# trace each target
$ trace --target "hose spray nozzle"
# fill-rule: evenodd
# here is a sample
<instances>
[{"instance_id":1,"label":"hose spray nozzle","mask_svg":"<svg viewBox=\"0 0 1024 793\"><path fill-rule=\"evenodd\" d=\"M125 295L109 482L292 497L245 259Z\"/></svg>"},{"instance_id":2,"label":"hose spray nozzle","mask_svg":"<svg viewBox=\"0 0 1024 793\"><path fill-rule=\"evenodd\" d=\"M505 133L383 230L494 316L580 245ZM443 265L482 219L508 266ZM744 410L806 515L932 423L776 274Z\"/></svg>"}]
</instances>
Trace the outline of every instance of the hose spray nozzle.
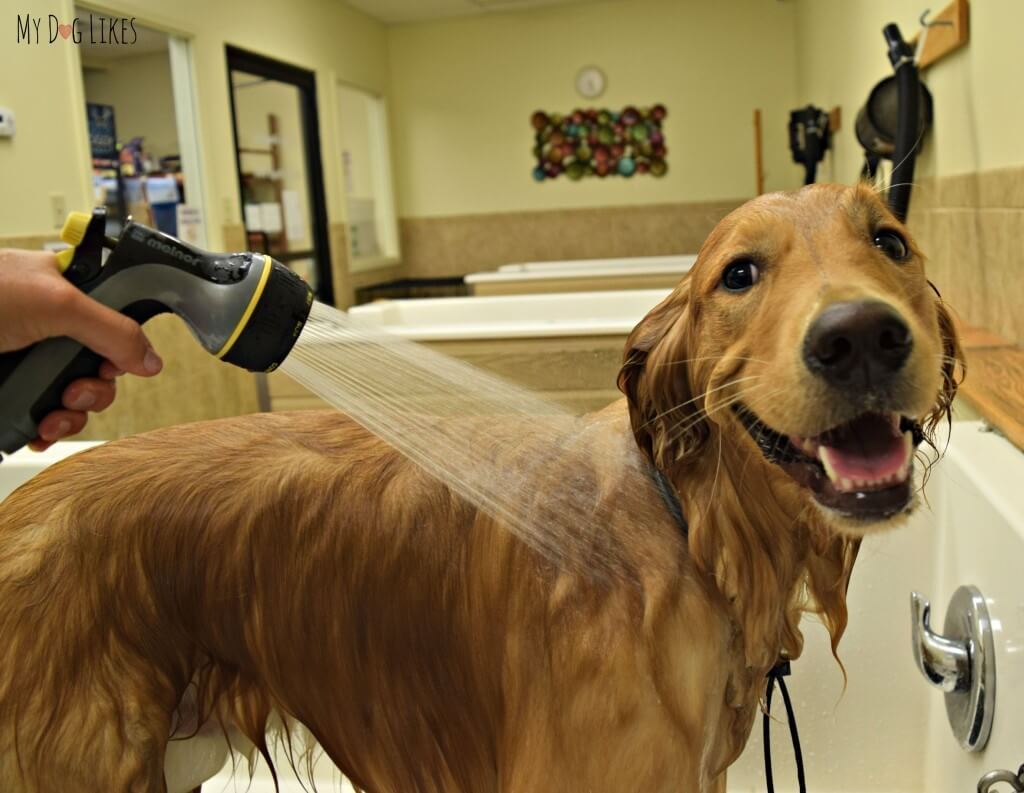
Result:
<instances>
[{"instance_id":1,"label":"hose spray nozzle","mask_svg":"<svg viewBox=\"0 0 1024 793\"><path fill-rule=\"evenodd\" d=\"M169 312L180 316L204 349L222 360L253 372L272 372L287 356L306 322L313 300L312 290L295 273L266 254L245 252L223 254L204 251L163 232L129 221L117 239L106 236L106 210L96 208L92 214L71 213L61 235L73 247L58 254L58 264L67 279L92 298L142 323L156 315ZM96 375L102 358L68 337L47 339L25 349L0 355L0 452L13 452L36 437L39 420L61 406L62 392L72 380Z\"/></svg>"}]
</instances>

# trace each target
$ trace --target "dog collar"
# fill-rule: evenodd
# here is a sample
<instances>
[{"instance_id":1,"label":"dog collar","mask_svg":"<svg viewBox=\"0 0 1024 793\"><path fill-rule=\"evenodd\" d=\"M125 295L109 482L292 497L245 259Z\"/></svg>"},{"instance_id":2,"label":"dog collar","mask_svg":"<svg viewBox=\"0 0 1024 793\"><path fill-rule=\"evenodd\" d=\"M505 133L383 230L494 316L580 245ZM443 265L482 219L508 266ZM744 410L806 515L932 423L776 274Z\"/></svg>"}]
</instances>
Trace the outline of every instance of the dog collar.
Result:
<instances>
[{"instance_id":1,"label":"dog collar","mask_svg":"<svg viewBox=\"0 0 1024 793\"><path fill-rule=\"evenodd\" d=\"M688 539L689 527L680 501L674 487L657 467L652 466L652 479L668 511L678 526L684 538Z\"/></svg>"}]
</instances>

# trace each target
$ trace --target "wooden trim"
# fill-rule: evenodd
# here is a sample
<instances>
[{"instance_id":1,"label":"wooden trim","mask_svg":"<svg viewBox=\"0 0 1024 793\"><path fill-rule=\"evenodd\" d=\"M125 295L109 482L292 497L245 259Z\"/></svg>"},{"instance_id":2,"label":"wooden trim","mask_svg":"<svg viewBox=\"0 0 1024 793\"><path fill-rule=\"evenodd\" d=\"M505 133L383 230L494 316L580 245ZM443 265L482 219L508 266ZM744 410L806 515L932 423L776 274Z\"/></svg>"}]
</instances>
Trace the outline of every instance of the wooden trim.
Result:
<instances>
[{"instance_id":1,"label":"wooden trim","mask_svg":"<svg viewBox=\"0 0 1024 793\"><path fill-rule=\"evenodd\" d=\"M504 281L485 281L469 285L471 294L481 296L612 291L640 289L670 289L675 287L684 276L682 272L655 274L607 276L596 276L588 278L563 278L519 279Z\"/></svg>"},{"instance_id":2,"label":"wooden trim","mask_svg":"<svg viewBox=\"0 0 1024 793\"><path fill-rule=\"evenodd\" d=\"M837 105L828 112L829 120L829 132L833 135L841 130L841 123L842 117L841 106Z\"/></svg>"},{"instance_id":3,"label":"wooden trim","mask_svg":"<svg viewBox=\"0 0 1024 793\"><path fill-rule=\"evenodd\" d=\"M762 115L760 109L755 109L753 117L754 133L755 159L756 191L756 195L761 195L765 192L764 187L765 181L764 177L763 156L762 131Z\"/></svg>"}]
</instances>

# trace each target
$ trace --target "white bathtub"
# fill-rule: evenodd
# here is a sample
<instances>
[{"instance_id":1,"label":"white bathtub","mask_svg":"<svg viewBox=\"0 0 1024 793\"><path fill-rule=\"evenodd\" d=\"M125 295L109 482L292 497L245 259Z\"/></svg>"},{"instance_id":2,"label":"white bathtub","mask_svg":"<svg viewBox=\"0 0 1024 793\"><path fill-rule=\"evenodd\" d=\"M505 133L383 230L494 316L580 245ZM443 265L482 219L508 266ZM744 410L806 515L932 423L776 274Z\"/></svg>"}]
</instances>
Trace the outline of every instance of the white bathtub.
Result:
<instances>
[{"instance_id":1,"label":"white bathtub","mask_svg":"<svg viewBox=\"0 0 1024 793\"><path fill-rule=\"evenodd\" d=\"M659 289L393 300L386 300L351 308L348 313L354 321L415 341L529 389L579 414L597 410L622 396L615 386L627 335L650 309L671 292L670 288ZM272 410L322 408L324 403L285 375L277 372L267 378Z\"/></svg>"},{"instance_id":2,"label":"white bathtub","mask_svg":"<svg viewBox=\"0 0 1024 793\"><path fill-rule=\"evenodd\" d=\"M1016 769L1024 760L1024 590L1020 582L1024 553L1024 454L977 422L956 423L946 457L935 470L928 487L929 507L921 507L906 528L865 540L850 590L850 625L839 651L850 678L845 694L822 627L805 621L806 649L788 681L800 729L809 789L815 793L972 793L981 775L995 768ZM963 753L949 731L941 694L927 685L911 659L909 593L913 588L932 598L934 625L941 625L947 600L960 584L974 584L985 594L995 631L996 663L996 705L992 736L984 753ZM94 444L61 442L42 455L22 451L0 463L0 497L45 466ZM746 751L730 772L729 793L762 793L764 786L760 717ZM773 725L776 790L783 793L797 790L785 723ZM248 776L241 768L233 784L228 769L203 786L208 791L247 790ZM282 761L282 792L298 793L302 788ZM317 778L330 790L336 773L325 760L319 764ZM263 767L249 789L256 793L273 789ZM781 698L776 695L776 717L783 713Z\"/></svg>"},{"instance_id":3,"label":"white bathtub","mask_svg":"<svg viewBox=\"0 0 1024 793\"><path fill-rule=\"evenodd\" d=\"M655 289L482 297L463 297L380 301L351 308L349 314L360 321L416 341L441 341L471 339L504 339L587 336L625 336L647 312L669 293L669 289Z\"/></svg>"},{"instance_id":4,"label":"white bathtub","mask_svg":"<svg viewBox=\"0 0 1024 793\"><path fill-rule=\"evenodd\" d=\"M619 270L669 267L684 271L689 269L696 260L698 254L681 254L677 255L629 257L533 262L503 265L496 272L509 273L540 273L554 271L569 271L586 272L598 270L613 269Z\"/></svg>"}]
</instances>

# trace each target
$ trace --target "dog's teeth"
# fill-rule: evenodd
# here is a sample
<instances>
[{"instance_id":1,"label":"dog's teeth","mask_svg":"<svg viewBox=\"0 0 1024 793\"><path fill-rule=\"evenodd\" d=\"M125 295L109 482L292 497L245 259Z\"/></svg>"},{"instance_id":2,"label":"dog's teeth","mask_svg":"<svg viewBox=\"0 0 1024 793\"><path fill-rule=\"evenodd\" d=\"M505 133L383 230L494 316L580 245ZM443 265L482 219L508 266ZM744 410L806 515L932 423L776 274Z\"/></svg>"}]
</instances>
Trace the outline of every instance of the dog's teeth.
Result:
<instances>
[{"instance_id":1,"label":"dog's teeth","mask_svg":"<svg viewBox=\"0 0 1024 793\"><path fill-rule=\"evenodd\" d=\"M830 481L834 484L838 481L839 478L837 473L831 462L828 452L828 447L820 446L817 453L820 460Z\"/></svg>"},{"instance_id":2,"label":"dog's teeth","mask_svg":"<svg viewBox=\"0 0 1024 793\"><path fill-rule=\"evenodd\" d=\"M912 432L903 432L903 438L905 454L903 462L897 470L890 474L873 478L841 477L832 462L832 448L819 444L815 450L815 455L820 461L830 481L839 492L847 493L860 490L875 489L883 486L897 484L906 480L911 465L913 440Z\"/></svg>"},{"instance_id":3,"label":"dog's teeth","mask_svg":"<svg viewBox=\"0 0 1024 793\"><path fill-rule=\"evenodd\" d=\"M890 415L890 422L893 428L894 429L898 430L900 422L900 418L899 414L894 413Z\"/></svg>"},{"instance_id":4,"label":"dog's teeth","mask_svg":"<svg viewBox=\"0 0 1024 793\"><path fill-rule=\"evenodd\" d=\"M913 455L913 432L909 430L903 433L904 446L905 450L904 460L897 473L897 481L902 482L907 478Z\"/></svg>"}]
</instances>

